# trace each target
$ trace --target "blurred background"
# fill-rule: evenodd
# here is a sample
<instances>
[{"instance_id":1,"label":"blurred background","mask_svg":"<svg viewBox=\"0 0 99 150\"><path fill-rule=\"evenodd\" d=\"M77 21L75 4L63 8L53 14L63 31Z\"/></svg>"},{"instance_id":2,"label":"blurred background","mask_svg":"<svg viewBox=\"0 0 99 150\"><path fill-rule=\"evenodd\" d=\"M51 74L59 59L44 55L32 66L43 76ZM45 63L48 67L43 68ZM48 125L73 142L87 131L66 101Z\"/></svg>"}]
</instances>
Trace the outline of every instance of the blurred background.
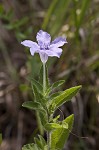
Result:
<instances>
[{"instance_id":1,"label":"blurred background","mask_svg":"<svg viewBox=\"0 0 99 150\"><path fill-rule=\"evenodd\" d=\"M30 54L29 49L22 46L20 42L26 39L36 41L35 37L37 32L42 29L50 33L53 39L58 36L66 36L68 43L63 48L63 53L60 59L56 58L49 58L48 64L49 68L49 77L51 83L60 79L64 79L66 81L60 90L63 90L70 87L77 85L82 85L82 88L79 94L69 102L65 104L61 108L65 118L74 112L75 117L75 121L73 130L70 135L69 139L64 148L64 150L99 150L99 0L0 0L0 133L2 133L2 143L0 147L0 150L21 150L22 145L24 144L33 142L33 137L38 133L39 133L35 115L35 112L26 109L21 106L24 101L31 100L33 99L33 96L31 88L30 83L27 79L28 76L32 74L33 78L37 78L41 64L38 54L33 57ZM0 143L1 141L1 134L0 136ZM60 115L63 114L59 111Z\"/></svg>"}]
</instances>

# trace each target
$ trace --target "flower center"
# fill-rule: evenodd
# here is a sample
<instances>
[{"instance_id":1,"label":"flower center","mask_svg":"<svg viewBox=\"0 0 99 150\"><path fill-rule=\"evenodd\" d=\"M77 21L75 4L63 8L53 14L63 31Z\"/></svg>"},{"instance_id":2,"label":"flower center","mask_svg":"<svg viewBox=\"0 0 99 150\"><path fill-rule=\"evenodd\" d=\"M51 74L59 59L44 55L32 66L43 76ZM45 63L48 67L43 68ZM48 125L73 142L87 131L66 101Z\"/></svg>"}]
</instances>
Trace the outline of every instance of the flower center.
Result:
<instances>
[{"instance_id":1,"label":"flower center","mask_svg":"<svg viewBox=\"0 0 99 150\"><path fill-rule=\"evenodd\" d=\"M49 45L44 43L45 44L40 45L40 50L49 50Z\"/></svg>"}]
</instances>

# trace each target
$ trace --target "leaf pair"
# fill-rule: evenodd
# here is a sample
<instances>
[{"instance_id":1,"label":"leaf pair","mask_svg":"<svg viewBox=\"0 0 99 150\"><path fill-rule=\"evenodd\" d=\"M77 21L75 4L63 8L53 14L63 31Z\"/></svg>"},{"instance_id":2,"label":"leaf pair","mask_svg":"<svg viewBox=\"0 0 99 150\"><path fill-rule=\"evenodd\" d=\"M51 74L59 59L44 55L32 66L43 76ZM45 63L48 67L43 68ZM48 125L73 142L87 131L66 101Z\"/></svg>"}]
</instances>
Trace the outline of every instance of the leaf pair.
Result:
<instances>
[{"instance_id":1,"label":"leaf pair","mask_svg":"<svg viewBox=\"0 0 99 150\"><path fill-rule=\"evenodd\" d=\"M81 89L81 86L76 86L71 88L70 88L62 92L57 96L53 98L49 103L48 101L49 110L50 115L52 113L59 107L66 102L71 100L73 96L75 96L77 92Z\"/></svg>"}]
</instances>

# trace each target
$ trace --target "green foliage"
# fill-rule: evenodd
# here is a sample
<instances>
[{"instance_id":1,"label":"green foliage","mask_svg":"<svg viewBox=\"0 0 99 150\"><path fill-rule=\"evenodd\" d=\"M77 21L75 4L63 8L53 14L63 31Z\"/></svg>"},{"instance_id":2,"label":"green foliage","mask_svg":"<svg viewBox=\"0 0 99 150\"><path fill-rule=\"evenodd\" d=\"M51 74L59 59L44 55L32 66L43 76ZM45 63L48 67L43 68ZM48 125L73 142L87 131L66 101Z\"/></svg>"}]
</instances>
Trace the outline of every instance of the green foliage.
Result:
<instances>
[{"instance_id":1,"label":"green foliage","mask_svg":"<svg viewBox=\"0 0 99 150\"><path fill-rule=\"evenodd\" d=\"M40 93L42 92L39 93L40 90L39 89L38 91L36 86L32 84L32 81L31 84L34 96L34 101L42 103L42 99L41 101L42 95Z\"/></svg>"},{"instance_id":2,"label":"green foliage","mask_svg":"<svg viewBox=\"0 0 99 150\"><path fill-rule=\"evenodd\" d=\"M23 103L22 106L29 109L33 110L37 110L41 111L45 113L45 112L40 103L39 102L27 101Z\"/></svg>"},{"instance_id":3,"label":"green foliage","mask_svg":"<svg viewBox=\"0 0 99 150\"><path fill-rule=\"evenodd\" d=\"M42 94L43 90L43 88L41 84L35 80L36 79L31 78L31 85L34 85L37 89L38 93Z\"/></svg>"},{"instance_id":4,"label":"green foliage","mask_svg":"<svg viewBox=\"0 0 99 150\"><path fill-rule=\"evenodd\" d=\"M53 122L56 122L54 123L58 122L58 120L60 117L60 115L56 116L54 119L53 117Z\"/></svg>"},{"instance_id":5,"label":"green foliage","mask_svg":"<svg viewBox=\"0 0 99 150\"><path fill-rule=\"evenodd\" d=\"M23 146L22 150L49 150L47 148L47 144L44 138L40 135L37 136L40 138L34 138L35 143L28 144Z\"/></svg>"},{"instance_id":6,"label":"green foliage","mask_svg":"<svg viewBox=\"0 0 99 150\"><path fill-rule=\"evenodd\" d=\"M65 81L66 80L60 80L52 84L52 89L54 89L62 85Z\"/></svg>"},{"instance_id":7,"label":"green foliage","mask_svg":"<svg viewBox=\"0 0 99 150\"><path fill-rule=\"evenodd\" d=\"M30 86L29 88L26 84L21 84L20 86L20 90L23 92L28 92L26 91L30 90Z\"/></svg>"},{"instance_id":8,"label":"green foliage","mask_svg":"<svg viewBox=\"0 0 99 150\"><path fill-rule=\"evenodd\" d=\"M58 91L60 92L56 92L50 95L49 101L52 101L55 97L59 96L62 92L63 91Z\"/></svg>"},{"instance_id":9,"label":"green foliage","mask_svg":"<svg viewBox=\"0 0 99 150\"><path fill-rule=\"evenodd\" d=\"M36 81L35 84L32 84L32 82L31 82L32 89L34 94L34 100L35 102L39 102L42 105L43 108L45 108L45 106L43 100L42 100L42 95L40 94L42 89L41 87L39 87L39 84L41 86L40 83L38 83L36 84ZM47 118L45 116L47 116L45 115L46 114L46 112L44 114L43 111L42 112L41 111L39 112L36 110L37 123L38 123L38 127L42 136L44 134L44 132L42 125L44 123L45 124L47 120ZM33 80L32 80L33 81Z\"/></svg>"},{"instance_id":10,"label":"green foliage","mask_svg":"<svg viewBox=\"0 0 99 150\"><path fill-rule=\"evenodd\" d=\"M29 18L25 17L24 18L20 20L16 20L16 21L11 23L11 24L4 26L7 28L5 29L11 30L15 30L13 29L17 30L26 23L27 23L28 19ZM11 14L12 14L12 13L11 12Z\"/></svg>"},{"instance_id":11,"label":"green foliage","mask_svg":"<svg viewBox=\"0 0 99 150\"><path fill-rule=\"evenodd\" d=\"M65 123L68 124L68 128L61 127L60 129L57 129L51 132L51 150L57 150L55 149L62 150L64 146L64 145L68 138L69 134L72 129L73 124L74 120L74 115L71 115L64 120L63 121L64 125Z\"/></svg>"},{"instance_id":12,"label":"green foliage","mask_svg":"<svg viewBox=\"0 0 99 150\"><path fill-rule=\"evenodd\" d=\"M52 130L63 128L64 129L68 129L68 124L66 122L65 125L63 121L62 124L54 123L48 123L44 126L47 131L54 131Z\"/></svg>"},{"instance_id":13,"label":"green foliage","mask_svg":"<svg viewBox=\"0 0 99 150\"><path fill-rule=\"evenodd\" d=\"M42 133L43 133L42 125L45 125L47 122L47 116L44 103L43 100L39 99L41 98L39 92L40 91L38 87L38 86L33 86L32 84L33 90L33 91L35 98L35 102L31 101L24 102L22 105L24 107L28 108L32 110L36 110L37 119L39 128ZM38 85L38 83L36 84Z\"/></svg>"},{"instance_id":14,"label":"green foliage","mask_svg":"<svg viewBox=\"0 0 99 150\"><path fill-rule=\"evenodd\" d=\"M69 132L72 128L73 123L74 119L74 116L72 115L62 121L58 121L60 115L54 118L52 117L54 113L55 110L64 103L72 99L72 97L76 95L76 94L81 88L81 86L76 86L66 90L62 92L58 92L50 95L51 91L55 89L62 85L64 82L64 80L61 80L56 82L50 86L47 73L47 66L46 69L41 67L39 81L34 80L36 79L31 78L31 84L34 95L34 101L35 102L31 101L24 102L22 106L28 108L32 110L36 110L37 117L40 130L44 129L46 131L50 133L51 139L46 139L48 140L52 140L48 142L52 144L51 145L49 144L47 145L43 138L44 137L39 136L39 140L38 138L34 138L35 144L31 144L24 146L22 150L29 150L33 149L38 150L47 149L47 146L51 147L51 150L59 149L61 150L63 147L69 135ZM44 81L48 90L44 91L43 87L44 85ZM45 75L44 77L43 74L45 69ZM43 78L41 77L43 76Z\"/></svg>"},{"instance_id":15,"label":"green foliage","mask_svg":"<svg viewBox=\"0 0 99 150\"><path fill-rule=\"evenodd\" d=\"M49 112L52 113L53 112L60 106L64 103L72 99L72 97L76 95L76 94L81 88L81 86L76 86L74 87L73 87L62 92L61 93L61 94L55 97L50 101L52 102L48 102L49 104L48 103L49 107Z\"/></svg>"},{"instance_id":16,"label":"green foliage","mask_svg":"<svg viewBox=\"0 0 99 150\"><path fill-rule=\"evenodd\" d=\"M46 142L44 138L40 135L38 135L38 136L40 140L41 145L45 147L47 143Z\"/></svg>"},{"instance_id":17,"label":"green foliage","mask_svg":"<svg viewBox=\"0 0 99 150\"><path fill-rule=\"evenodd\" d=\"M2 142L2 134L0 132L0 145Z\"/></svg>"},{"instance_id":18,"label":"green foliage","mask_svg":"<svg viewBox=\"0 0 99 150\"><path fill-rule=\"evenodd\" d=\"M23 146L22 149L23 150L30 150L34 149L35 150L34 148L34 144L32 143L33 144L28 144Z\"/></svg>"},{"instance_id":19,"label":"green foliage","mask_svg":"<svg viewBox=\"0 0 99 150\"><path fill-rule=\"evenodd\" d=\"M39 146L39 148L43 149L44 146L42 145L38 138L34 138L35 144Z\"/></svg>"},{"instance_id":20,"label":"green foliage","mask_svg":"<svg viewBox=\"0 0 99 150\"><path fill-rule=\"evenodd\" d=\"M75 19L74 20L76 28L76 38L78 38L79 32L79 30L81 26L84 19L85 15L87 11L88 5L89 7L90 0L83 0L82 3L81 8L79 10L80 12L77 16L77 8L78 2L75 0L73 0L74 8L73 10L74 14L73 12L74 16Z\"/></svg>"},{"instance_id":21,"label":"green foliage","mask_svg":"<svg viewBox=\"0 0 99 150\"><path fill-rule=\"evenodd\" d=\"M45 100L42 95L43 93L43 89L41 84L35 80L32 79L32 80L31 84L34 95L34 100L39 103L40 103L42 108L44 111L41 111L36 113L37 115L38 125L41 132L43 132L42 126L44 123L44 126L47 122L47 114L46 109ZM36 82L33 82L34 81Z\"/></svg>"},{"instance_id":22,"label":"green foliage","mask_svg":"<svg viewBox=\"0 0 99 150\"><path fill-rule=\"evenodd\" d=\"M59 1L57 0L53 0L49 8L43 23L42 27L45 31L48 27L48 30L50 30L51 35L55 35L55 33L57 33L59 29L60 29L62 24L64 23L65 19L64 19L66 15L66 13L68 9L67 10L69 3L70 5L71 0L63 0ZM60 17L60 22L59 20ZM51 21L50 19L51 17ZM53 17L54 19L52 19ZM54 17L55 15L55 18Z\"/></svg>"},{"instance_id":23,"label":"green foliage","mask_svg":"<svg viewBox=\"0 0 99 150\"><path fill-rule=\"evenodd\" d=\"M24 107L29 109L38 111L38 114L40 118L39 118L42 123L42 124L46 124L47 123L47 119L46 112L43 108L39 102L28 101L26 102L25 102L21 105Z\"/></svg>"},{"instance_id":24,"label":"green foliage","mask_svg":"<svg viewBox=\"0 0 99 150\"><path fill-rule=\"evenodd\" d=\"M84 0L82 1L81 12L78 18L78 27L80 27L84 18L85 15L90 2L90 0Z\"/></svg>"},{"instance_id":25,"label":"green foliage","mask_svg":"<svg viewBox=\"0 0 99 150\"><path fill-rule=\"evenodd\" d=\"M54 90L60 86L65 82L64 80L61 80L57 81L51 85L53 86L49 87L51 88L47 90L51 91Z\"/></svg>"},{"instance_id":26,"label":"green foliage","mask_svg":"<svg viewBox=\"0 0 99 150\"><path fill-rule=\"evenodd\" d=\"M0 4L0 18L5 20L6 21L10 21L12 18L14 14L12 9L8 9L10 10L6 13L2 4Z\"/></svg>"},{"instance_id":27,"label":"green foliage","mask_svg":"<svg viewBox=\"0 0 99 150\"><path fill-rule=\"evenodd\" d=\"M50 6L47 13L42 26L43 29L46 29L47 24L48 25L50 17L52 14L55 8L58 1L59 0L53 0L53 1Z\"/></svg>"}]
</instances>

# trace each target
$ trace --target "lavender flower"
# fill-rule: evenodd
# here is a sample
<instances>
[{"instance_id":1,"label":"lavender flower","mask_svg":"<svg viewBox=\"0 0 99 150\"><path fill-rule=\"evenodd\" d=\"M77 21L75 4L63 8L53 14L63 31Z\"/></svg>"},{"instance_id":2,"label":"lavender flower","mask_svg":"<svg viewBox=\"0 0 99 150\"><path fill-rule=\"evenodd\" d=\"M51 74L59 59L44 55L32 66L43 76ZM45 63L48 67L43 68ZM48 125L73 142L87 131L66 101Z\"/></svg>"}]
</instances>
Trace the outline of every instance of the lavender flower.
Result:
<instances>
[{"instance_id":1,"label":"lavender flower","mask_svg":"<svg viewBox=\"0 0 99 150\"><path fill-rule=\"evenodd\" d=\"M21 44L30 48L30 52L33 57L34 55L34 53L39 53L41 60L43 63L46 63L48 59L48 56L52 57L55 56L59 58L62 53L62 49L58 47L61 47L62 46L66 43L67 43L66 39L61 37L56 38L55 40L51 42L51 38L50 34L49 34L46 32L42 30L40 30L37 34L36 38L38 43L38 44L35 42L28 40L24 40L26 41L21 42Z\"/></svg>"}]
</instances>

